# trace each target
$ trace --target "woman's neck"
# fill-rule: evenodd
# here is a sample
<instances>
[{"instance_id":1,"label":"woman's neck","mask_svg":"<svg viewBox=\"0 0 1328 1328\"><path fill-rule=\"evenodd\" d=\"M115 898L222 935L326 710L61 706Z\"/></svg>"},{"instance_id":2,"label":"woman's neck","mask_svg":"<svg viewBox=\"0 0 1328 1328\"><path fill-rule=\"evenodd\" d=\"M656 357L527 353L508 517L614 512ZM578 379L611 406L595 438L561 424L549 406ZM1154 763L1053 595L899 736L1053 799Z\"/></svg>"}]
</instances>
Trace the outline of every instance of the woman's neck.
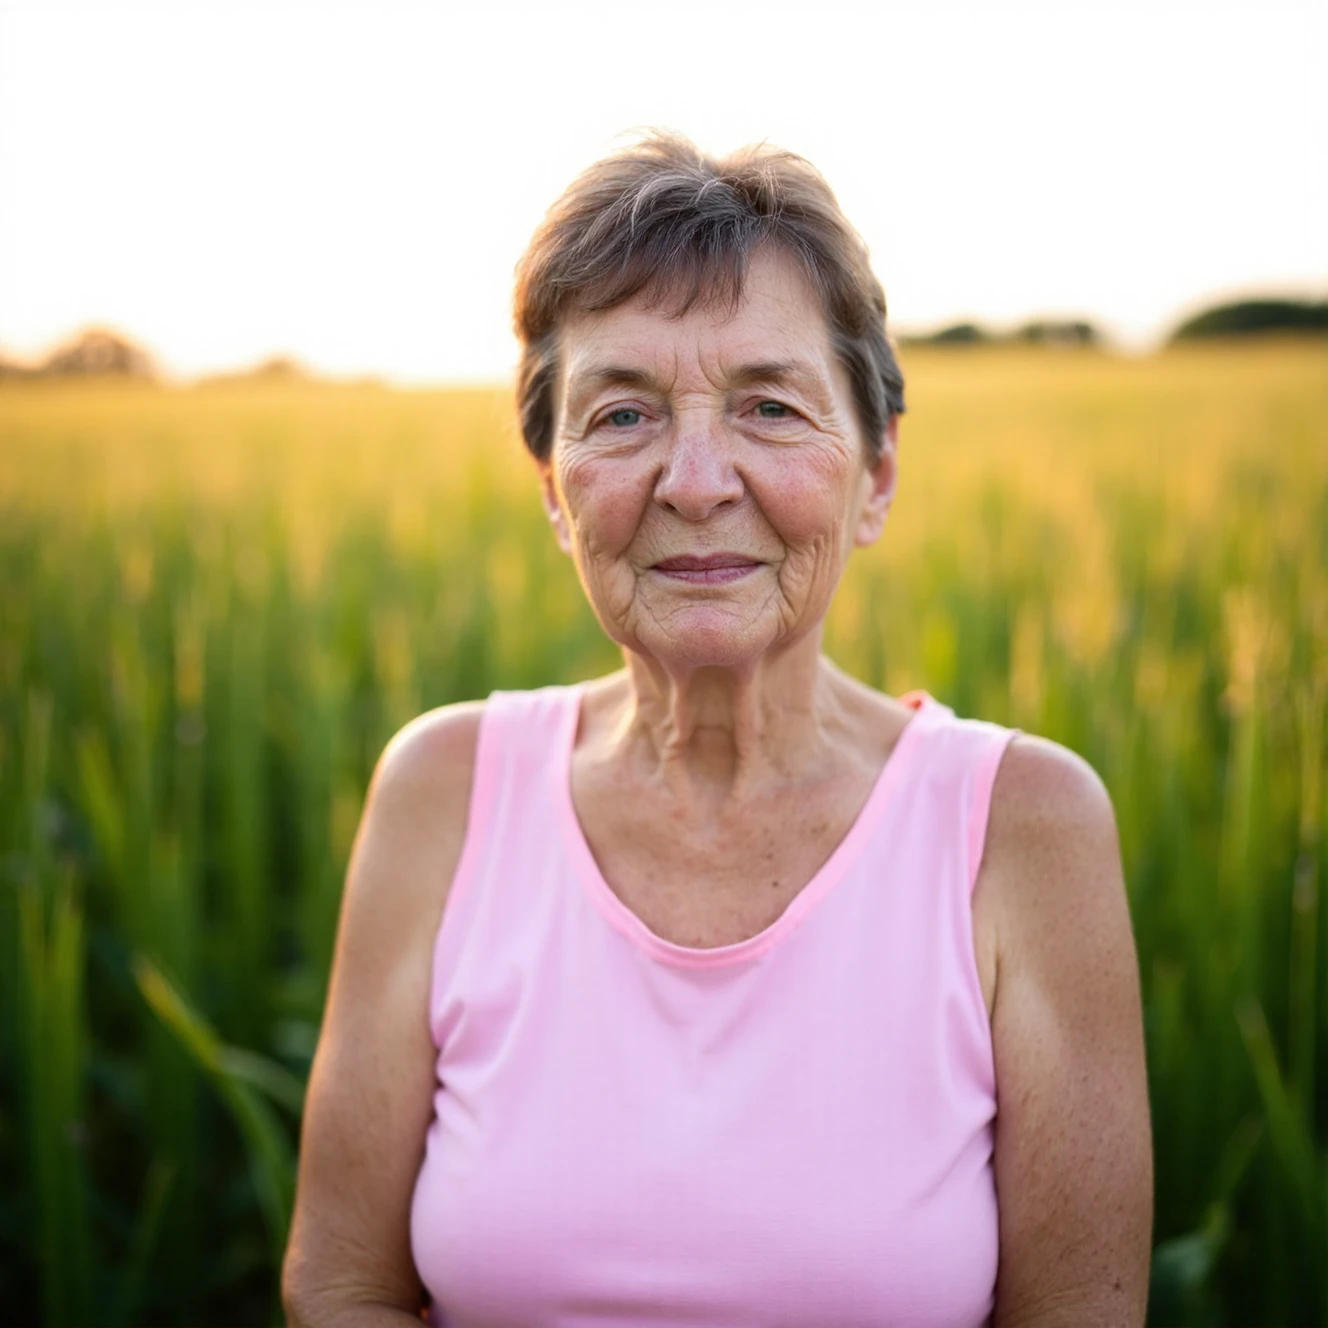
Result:
<instances>
[{"instance_id":1,"label":"woman's neck","mask_svg":"<svg viewBox=\"0 0 1328 1328\"><path fill-rule=\"evenodd\" d=\"M845 736L849 680L819 653L819 634L813 634L789 650L742 669L713 667L679 670L630 652L626 656L631 695L620 720L619 738L667 784L685 797L740 798L791 776L814 777Z\"/></svg>"}]
</instances>

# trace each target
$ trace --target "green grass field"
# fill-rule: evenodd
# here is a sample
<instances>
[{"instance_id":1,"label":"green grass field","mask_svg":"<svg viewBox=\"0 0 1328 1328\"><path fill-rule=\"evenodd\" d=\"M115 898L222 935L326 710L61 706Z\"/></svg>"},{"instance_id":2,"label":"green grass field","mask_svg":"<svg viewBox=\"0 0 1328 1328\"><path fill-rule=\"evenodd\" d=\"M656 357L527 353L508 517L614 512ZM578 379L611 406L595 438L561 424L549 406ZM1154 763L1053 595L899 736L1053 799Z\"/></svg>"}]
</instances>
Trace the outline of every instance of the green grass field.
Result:
<instances>
[{"instance_id":1,"label":"green grass field","mask_svg":"<svg viewBox=\"0 0 1328 1328\"><path fill-rule=\"evenodd\" d=\"M318 385L151 388L36 384L0 387L0 1301L5 1322L110 1325L274 1322L303 1083L315 1043L342 877L368 774L387 736L420 709L490 691L580 678L616 665L546 527L504 392L411 392ZM1137 361L1088 352L912 351L898 497L882 544L858 556L834 606L826 648L843 666L892 692L923 686L961 713L1016 725L1067 744L1100 770L1117 808L1143 976L1157 1163L1153 1323L1328 1324L1328 779L1328 347L1304 342L1184 349Z\"/></svg>"}]
</instances>

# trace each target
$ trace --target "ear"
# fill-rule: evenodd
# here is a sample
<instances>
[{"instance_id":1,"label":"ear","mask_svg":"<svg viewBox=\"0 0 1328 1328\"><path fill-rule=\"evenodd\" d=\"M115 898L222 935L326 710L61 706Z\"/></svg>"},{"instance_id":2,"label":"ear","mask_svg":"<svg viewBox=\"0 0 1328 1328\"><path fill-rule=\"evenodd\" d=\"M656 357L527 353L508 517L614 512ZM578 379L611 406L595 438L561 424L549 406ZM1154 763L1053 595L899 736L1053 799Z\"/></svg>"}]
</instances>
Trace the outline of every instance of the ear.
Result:
<instances>
[{"instance_id":1,"label":"ear","mask_svg":"<svg viewBox=\"0 0 1328 1328\"><path fill-rule=\"evenodd\" d=\"M570 554L572 550L570 531L565 513L559 500L551 466L547 460L537 462L540 479L541 495L543 504L558 544L564 553Z\"/></svg>"},{"instance_id":2,"label":"ear","mask_svg":"<svg viewBox=\"0 0 1328 1328\"><path fill-rule=\"evenodd\" d=\"M856 547L865 547L875 542L882 532L895 492L897 475L898 416L892 414L886 427L879 456L869 466L867 472L868 484L853 541Z\"/></svg>"}]
</instances>

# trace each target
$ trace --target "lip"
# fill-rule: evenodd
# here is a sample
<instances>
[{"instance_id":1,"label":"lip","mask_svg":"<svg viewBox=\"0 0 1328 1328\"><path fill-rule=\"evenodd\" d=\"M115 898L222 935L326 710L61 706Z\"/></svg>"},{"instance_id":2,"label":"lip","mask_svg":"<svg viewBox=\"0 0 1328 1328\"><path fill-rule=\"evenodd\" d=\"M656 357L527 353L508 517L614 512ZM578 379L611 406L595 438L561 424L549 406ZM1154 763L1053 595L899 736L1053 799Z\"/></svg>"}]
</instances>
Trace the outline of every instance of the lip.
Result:
<instances>
[{"instance_id":1,"label":"lip","mask_svg":"<svg viewBox=\"0 0 1328 1328\"><path fill-rule=\"evenodd\" d=\"M756 566L759 561L746 555L734 553L717 553L703 556L681 555L661 560L655 566L656 570L669 571L704 571L717 569Z\"/></svg>"},{"instance_id":2,"label":"lip","mask_svg":"<svg viewBox=\"0 0 1328 1328\"><path fill-rule=\"evenodd\" d=\"M703 556L691 555L680 555L661 560L653 566L653 570L673 580L696 584L722 584L736 580L752 572L762 565L760 561L739 553L718 553Z\"/></svg>"}]
</instances>

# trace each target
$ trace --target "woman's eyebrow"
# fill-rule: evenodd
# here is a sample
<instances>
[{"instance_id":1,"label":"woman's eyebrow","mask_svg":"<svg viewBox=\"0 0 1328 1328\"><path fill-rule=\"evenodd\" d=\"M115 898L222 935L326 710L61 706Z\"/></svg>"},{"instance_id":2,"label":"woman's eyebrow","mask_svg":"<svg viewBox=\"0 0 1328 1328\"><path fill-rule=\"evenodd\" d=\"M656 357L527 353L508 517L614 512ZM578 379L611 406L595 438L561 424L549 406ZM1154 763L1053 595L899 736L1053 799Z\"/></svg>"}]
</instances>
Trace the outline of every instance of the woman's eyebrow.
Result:
<instances>
[{"instance_id":1,"label":"woman's eyebrow","mask_svg":"<svg viewBox=\"0 0 1328 1328\"><path fill-rule=\"evenodd\" d=\"M826 403L829 395L829 385L822 374L810 363L801 360L756 361L738 366L728 374L729 382L736 387L746 387L760 385L782 386L799 390L818 403Z\"/></svg>"},{"instance_id":2,"label":"woman's eyebrow","mask_svg":"<svg viewBox=\"0 0 1328 1328\"><path fill-rule=\"evenodd\" d=\"M725 375L728 386L738 388L760 385L783 386L799 390L816 403L824 404L828 400L829 384L813 364L799 359L755 361L737 366ZM607 388L625 388L666 393L667 387L654 374L642 368L612 363L587 365L572 372L567 393L568 412L573 413L584 407L587 400Z\"/></svg>"},{"instance_id":3,"label":"woman's eyebrow","mask_svg":"<svg viewBox=\"0 0 1328 1328\"><path fill-rule=\"evenodd\" d=\"M567 398L569 412L575 412L589 398L608 387L618 387L657 390L658 384L654 376L646 371L628 366L612 364L590 365L574 371L570 379Z\"/></svg>"}]
</instances>

